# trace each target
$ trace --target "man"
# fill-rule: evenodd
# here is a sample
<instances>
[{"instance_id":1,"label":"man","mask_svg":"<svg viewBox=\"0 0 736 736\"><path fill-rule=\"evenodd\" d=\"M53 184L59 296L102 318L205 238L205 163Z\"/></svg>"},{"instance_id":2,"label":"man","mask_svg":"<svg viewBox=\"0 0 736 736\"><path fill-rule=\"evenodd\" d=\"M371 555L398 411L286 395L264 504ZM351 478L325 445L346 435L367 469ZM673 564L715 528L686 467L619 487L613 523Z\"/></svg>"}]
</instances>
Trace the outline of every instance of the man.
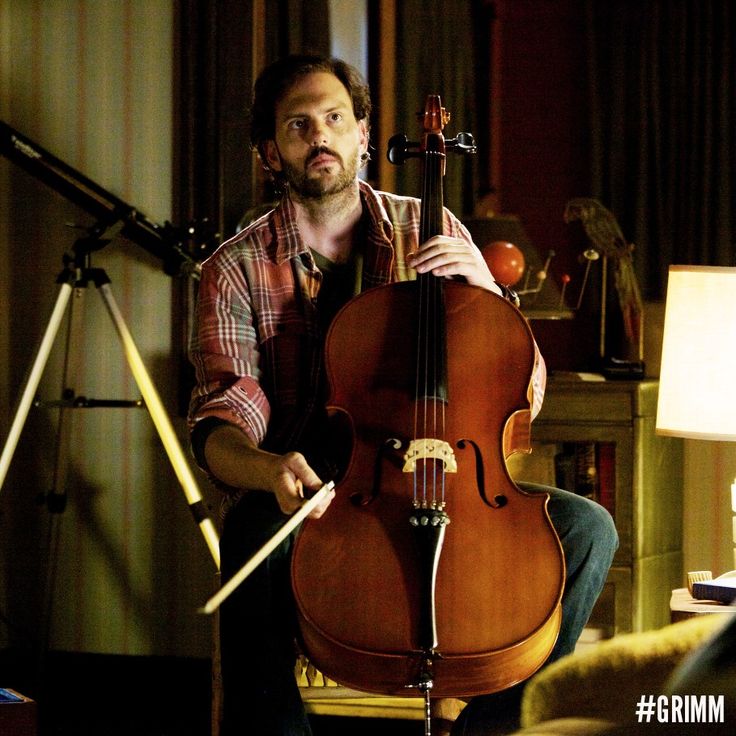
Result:
<instances>
[{"instance_id":1,"label":"man","mask_svg":"<svg viewBox=\"0 0 736 736\"><path fill-rule=\"evenodd\" d=\"M196 459L224 491L224 519L221 545L223 581L233 574L300 506L306 492L318 489L334 465L325 422L322 353L324 333L337 309L361 289L413 277L414 272L464 279L467 283L501 293L471 236L455 217L445 210L444 234L418 244L418 200L377 192L357 177L368 155L370 96L358 73L344 62L316 57L287 57L265 69L255 84L251 140L282 193L281 203L220 247L203 266L191 356L198 376L189 414ZM252 733L261 736L298 736L311 733L293 676L295 627L289 575L289 539L222 605L220 625L224 699L223 736ZM554 490L549 509L565 552L568 576L563 609L563 628L552 657L570 652L603 585L618 540L609 515L599 506L571 494ZM540 409L545 379L544 362L539 355L534 375L534 415ZM311 515L317 519L328 512L334 491Z\"/></svg>"}]
</instances>

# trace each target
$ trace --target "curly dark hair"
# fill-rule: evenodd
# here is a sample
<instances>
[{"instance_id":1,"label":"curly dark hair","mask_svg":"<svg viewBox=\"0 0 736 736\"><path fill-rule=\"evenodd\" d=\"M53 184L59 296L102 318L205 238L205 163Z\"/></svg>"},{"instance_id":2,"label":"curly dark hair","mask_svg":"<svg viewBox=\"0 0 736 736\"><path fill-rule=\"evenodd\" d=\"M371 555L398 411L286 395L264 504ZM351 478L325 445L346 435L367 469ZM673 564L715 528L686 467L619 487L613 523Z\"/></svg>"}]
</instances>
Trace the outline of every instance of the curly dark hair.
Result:
<instances>
[{"instance_id":1,"label":"curly dark hair","mask_svg":"<svg viewBox=\"0 0 736 736\"><path fill-rule=\"evenodd\" d=\"M352 100L355 118L359 121L364 120L369 127L371 107L370 91L357 69L340 59L313 55L291 55L280 59L265 68L255 82L253 104L251 110L251 144L265 161L264 143L275 138L275 110L278 103L295 82L304 76L316 72L326 72L335 75L345 87Z\"/></svg>"}]
</instances>

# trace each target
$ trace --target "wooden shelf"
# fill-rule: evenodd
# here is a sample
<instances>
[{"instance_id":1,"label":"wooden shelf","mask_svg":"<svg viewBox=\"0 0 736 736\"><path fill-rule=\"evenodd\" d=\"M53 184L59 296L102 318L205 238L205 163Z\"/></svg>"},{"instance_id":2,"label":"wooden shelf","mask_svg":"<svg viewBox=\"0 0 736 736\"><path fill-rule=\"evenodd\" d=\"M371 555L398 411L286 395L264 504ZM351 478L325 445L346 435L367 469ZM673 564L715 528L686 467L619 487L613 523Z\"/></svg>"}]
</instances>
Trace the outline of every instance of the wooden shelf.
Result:
<instances>
[{"instance_id":1,"label":"wooden shelf","mask_svg":"<svg viewBox=\"0 0 736 736\"><path fill-rule=\"evenodd\" d=\"M542 410L532 426L532 438L535 451L529 456L514 456L509 467L517 480L555 483L554 471L540 466L539 457L550 459L564 443L589 443L613 445L615 458L613 496L604 504L611 509L621 541L604 590L591 618L591 625L606 629L610 634L658 628L670 621L669 599L672 589L681 585L683 578L682 533L682 440L657 436L655 429L658 382L653 380L635 381L585 381L551 376Z\"/></svg>"}]
</instances>

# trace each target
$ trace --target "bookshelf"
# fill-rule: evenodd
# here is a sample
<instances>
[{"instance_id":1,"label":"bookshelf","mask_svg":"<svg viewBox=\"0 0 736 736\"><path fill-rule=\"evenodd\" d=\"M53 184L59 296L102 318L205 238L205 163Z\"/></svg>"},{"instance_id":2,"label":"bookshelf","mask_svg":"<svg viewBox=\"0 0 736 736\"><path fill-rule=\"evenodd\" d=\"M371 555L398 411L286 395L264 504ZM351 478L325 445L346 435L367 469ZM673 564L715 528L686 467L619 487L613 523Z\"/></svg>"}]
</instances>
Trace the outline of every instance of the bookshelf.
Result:
<instances>
[{"instance_id":1,"label":"bookshelf","mask_svg":"<svg viewBox=\"0 0 736 736\"><path fill-rule=\"evenodd\" d=\"M603 630L603 635L659 628L670 622L670 591L681 586L683 578L682 536L682 440L655 435L658 381L585 381L573 378L551 376L548 385L544 406L532 426L533 452L529 455L515 455L510 460L510 472L515 479L546 483L588 495L604 505L613 515L621 541L603 592L593 612L589 626Z\"/></svg>"}]
</instances>

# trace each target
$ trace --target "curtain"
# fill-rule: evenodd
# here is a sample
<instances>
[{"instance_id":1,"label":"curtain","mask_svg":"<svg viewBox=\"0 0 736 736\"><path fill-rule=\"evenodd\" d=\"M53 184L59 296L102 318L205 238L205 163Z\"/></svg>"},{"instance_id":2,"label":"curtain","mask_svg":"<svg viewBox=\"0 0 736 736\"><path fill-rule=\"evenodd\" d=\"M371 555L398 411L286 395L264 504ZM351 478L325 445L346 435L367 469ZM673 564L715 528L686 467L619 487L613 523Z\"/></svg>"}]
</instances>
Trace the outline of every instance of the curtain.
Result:
<instances>
[{"instance_id":1,"label":"curtain","mask_svg":"<svg viewBox=\"0 0 736 736\"><path fill-rule=\"evenodd\" d=\"M308 53L326 55L330 54L329 21L329 0L267 0L266 5L267 16L266 33L271 35L272 49L275 53L273 60L288 53ZM277 40L277 45L272 44Z\"/></svg>"},{"instance_id":2,"label":"curtain","mask_svg":"<svg viewBox=\"0 0 736 736\"><path fill-rule=\"evenodd\" d=\"M473 133L477 126L476 98L474 84L475 51L473 42L474 26L471 0L459 0L449 3L444 0L404 0L397 4L396 66L397 70L396 109L397 133L405 133L410 140L417 141L422 131L416 113L423 111L427 94L439 94L443 104L450 112L452 117L444 132L450 138L460 131ZM477 157L449 154L444 185L446 205L459 216L473 211L474 195L477 189L476 181ZM419 164L411 159L396 170L396 193L409 196L421 196L420 185L421 177ZM385 156L384 150L377 155Z\"/></svg>"},{"instance_id":3,"label":"curtain","mask_svg":"<svg viewBox=\"0 0 736 736\"><path fill-rule=\"evenodd\" d=\"M635 244L635 264L645 295L652 300L664 297L668 265L675 263L733 265L736 261L734 222L736 103L734 52L736 37L736 5L726 0L673 0L669 1L585 0L590 146L590 193L615 213L628 240Z\"/></svg>"}]
</instances>

